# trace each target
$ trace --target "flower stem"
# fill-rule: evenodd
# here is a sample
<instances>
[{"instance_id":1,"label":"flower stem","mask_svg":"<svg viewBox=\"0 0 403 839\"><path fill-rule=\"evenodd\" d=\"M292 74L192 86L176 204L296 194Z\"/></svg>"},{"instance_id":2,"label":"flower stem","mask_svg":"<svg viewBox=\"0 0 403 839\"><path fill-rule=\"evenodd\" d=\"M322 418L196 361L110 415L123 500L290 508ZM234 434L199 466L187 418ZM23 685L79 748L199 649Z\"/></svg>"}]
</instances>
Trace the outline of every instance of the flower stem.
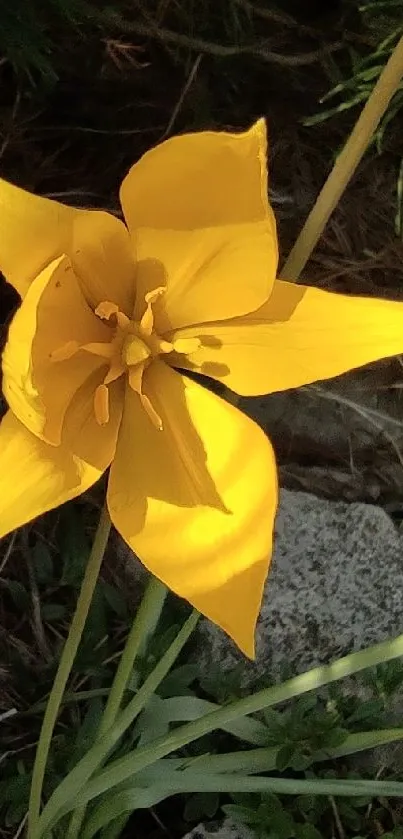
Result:
<instances>
[{"instance_id":1,"label":"flower stem","mask_svg":"<svg viewBox=\"0 0 403 839\"><path fill-rule=\"evenodd\" d=\"M44 776L54 728L65 689L77 651L88 614L110 531L111 523L106 506L102 511L84 576L75 612L61 657L56 675L47 704L35 757L30 796L28 822L28 838L35 834L38 825Z\"/></svg>"},{"instance_id":2,"label":"flower stem","mask_svg":"<svg viewBox=\"0 0 403 839\"><path fill-rule=\"evenodd\" d=\"M108 729L114 722L119 711L125 690L132 672L135 658L145 650L149 638L153 634L161 614L167 593L166 587L155 577L151 576L129 634L118 666L96 736L95 742L99 741ZM79 836L86 809L85 805L73 811L67 834L67 839L75 839Z\"/></svg>"},{"instance_id":3,"label":"flower stem","mask_svg":"<svg viewBox=\"0 0 403 839\"><path fill-rule=\"evenodd\" d=\"M156 577L151 576L125 645L100 724L97 739L103 736L107 730L114 722L119 711L125 690L132 672L135 659L144 652L148 641L154 632L162 611L167 593L166 587Z\"/></svg>"},{"instance_id":4,"label":"flower stem","mask_svg":"<svg viewBox=\"0 0 403 839\"><path fill-rule=\"evenodd\" d=\"M281 272L281 276L288 281L296 281L307 262L322 233L329 218L336 207L355 170L368 146L391 100L398 88L403 75L403 36L396 46L389 60L383 70L351 133L317 199L291 251Z\"/></svg>"},{"instance_id":5,"label":"flower stem","mask_svg":"<svg viewBox=\"0 0 403 839\"><path fill-rule=\"evenodd\" d=\"M96 771L146 705L149 700L169 671L193 632L200 616L194 609L191 614L159 661L138 691L118 716L114 724L107 731L102 738L93 745L59 785L53 793L42 812L34 839L45 836L54 825L59 817L73 810L78 799L85 803L90 799L82 799L81 793L83 786Z\"/></svg>"}]
</instances>

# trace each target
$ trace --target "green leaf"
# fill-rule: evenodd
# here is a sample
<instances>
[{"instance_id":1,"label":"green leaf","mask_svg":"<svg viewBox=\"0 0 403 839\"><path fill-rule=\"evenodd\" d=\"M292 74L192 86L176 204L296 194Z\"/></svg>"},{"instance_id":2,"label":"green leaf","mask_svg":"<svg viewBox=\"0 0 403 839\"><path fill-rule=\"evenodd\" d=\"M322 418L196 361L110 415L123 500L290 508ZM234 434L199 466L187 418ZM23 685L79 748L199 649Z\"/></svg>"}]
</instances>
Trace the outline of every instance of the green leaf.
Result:
<instances>
[{"instance_id":1,"label":"green leaf","mask_svg":"<svg viewBox=\"0 0 403 839\"><path fill-rule=\"evenodd\" d=\"M73 504L68 504L60 510L60 520L58 530L58 541L62 558L62 570L61 585L67 585L75 587L80 587L89 553L89 547L81 515Z\"/></svg>"},{"instance_id":2,"label":"green leaf","mask_svg":"<svg viewBox=\"0 0 403 839\"><path fill-rule=\"evenodd\" d=\"M247 807L236 804L224 804L221 808L225 815L237 822L250 826L254 826L261 823L261 818L258 814L257 810L253 811Z\"/></svg>"},{"instance_id":3,"label":"green leaf","mask_svg":"<svg viewBox=\"0 0 403 839\"><path fill-rule=\"evenodd\" d=\"M342 823L347 827L354 831L359 831L362 826L362 813L359 812L359 802L355 801L352 803L345 799L341 799L337 804L338 810ZM366 800L365 804L361 804L361 809L366 808L371 801Z\"/></svg>"},{"instance_id":4,"label":"green leaf","mask_svg":"<svg viewBox=\"0 0 403 839\"><path fill-rule=\"evenodd\" d=\"M55 583L52 556L47 546L41 541L38 539L33 548L32 555L35 577L38 583L45 586Z\"/></svg>"},{"instance_id":5,"label":"green leaf","mask_svg":"<svg viewBox=\"0 0 403 839\"><path fill-rule=\"evenodd\" d=\"M26 812L28 803L30 786L30 777L28 773L26 774L19 774L5 781L4 794L3 802L6 802L5 827L12 827L21 821Z\"/></svg>"},{"instance_id":6,"label":"green leaf","mask_svg":"<svg viewBox=\"0 0 403 839\"><path fill-rule=\"evenodd\" d=\"M299 751L297 746L295 752L290 761L290 767L295 771L303 771L307 769L311 765L313 761L313 755Z\"/></svg>"},{"instance_id":7,"label":"green leaf","mask_svg":"<svg viewBox=\"0 0 403 839\"><path fill-rule=\"evenodd\" d=\"M283 810L273 814L270 819L267 825L263 823L262 827L270 829L270 833L275 835L276 839L293 839L295 836L295 825L293 817L289 812Z\"/></svg>"},{"instance_id":8,"label":"green leaf","mask_svg":"<svg viewBox=\"0 0 403 839\"><path fill-rule=\"evenodd\" d=\"M261 795L254 793L236 792L238 793L231 793L231 798L234 803L248 810L252 810L253 811L257 810L261 802Z\"/></svg>"},{"instance_id":9,"label":"green leaf","mask_svg":"<svg viewBox=\"0 0 403 839\"><path fill-rule=\"evenodd\" d=\"M342 745L346 740L349 734L348 730L340 727L336 727L328 731L327 731L323 738L323 742L322 747L324 749L334 748Z\"/></svg>"},{"instance_id":10,"label":"green leaf","mask_svg":"<svg viewBox=\"0 0 403 839\"><path fill-rule=\"evenodd\" d=\"M271 792L263 792L261 796L261 805L260 809L266 813L272 815L273 813L282 812L284 808L282 803L277 795Z\"/></svg>"},{"instance_id":11,"label":"green leaf","mask_svg":"<svg viewBox=\"0 0 403 839\"><path fill-rule=\"evenodd\" d=\"M141 743L145 742L144 737L149 741L148 731L153 732L152 740L154 739L155 731L160 728L161 733L166 733L171 723L194 721L204 716L210 712L219 709L217 705L194 696L179 696L162 699L158 697L152 697L153 707L149 704L139 717L134 730L135 734L142 734ZM253 745L266 745L266 728L259 721L252 718L242 717L225 725L224 730L240 739Z\"/></svg>"},{"instance_id":12,"label":"green leaf","mask_svg":"<svg viewBox=\"0 0 403 839\"><path fill-rule=\"evenodd\" d=\"M374 699L362 703L348 719L348 724L350 725L357 722L362 722L366 720L374 719L375 721L379 721L379 716L384 710L384 704L382 699Z\"/></svg>"},{"instance_id":13,"label":"green leaf","mask_svg":"<svg viewBox=\"0 0 403 839\"><path fill-rule=\"evenodd\" d=\"M263 711L263 717L267 726L269 729L273 728L278 730L283 728L283 714L280 712L272 708L265 708Z\"/></svg>"},{"instance_id":14,"label":"green leaf","mask_svg":"<svg viewBox=\"0 0 403 839\"><path fill-rule=\"evenodd\" d=\"M103 703L101 698L94 698L89 704L88 709L81 725L77 732L73 749L72 747L69 763L69 770L76 765L78 761L89 749L93 744L98 730L103 708Z\"/></svg>"},{"instance_id":15,"label":"green leaf","mask_svg":"<svg viewBox=\"0 0 403 839\"><path fill-rule=\"evenodd\" d=\"M59 620L66 616L66 607L64 604L52 603L46 603L41 606L41 614L43 620L51 622Z\"/></svg>"},{"instance_id":16,"label":"green leaf","mask_svg":"<svg viewBox=\"0 0 403 839\"><path fill-rule=\"evenodd\" d=\"M138 747L151 742L159 737L169 732L170 714L166 712L165 703L159 696L153 695L148 702L146 707L139 716L134 727L133 732L134 737L139 736Z\"/></svg>"},{"instance_id":17,"label":"green leaf","mask_svg":"<svg viewBox=\"0 0 403 839\"><path fill-rule=\"evenodd\" d=\"M318 699L316 693L311 693L300 697L297 701L295 706L292 712L292 716L297 719L302 720L305 716L316 708L318 704Z\"/></svg>"},{"instance_id":18,"label":"green leaf","mask_svg":"<svg viewBox=\"0 0 403 839\"><path fill-rule=\"evenodd\" d=\"M296 839L323 839L322 835L314 825L307 823L302 825L295 825L295 835Z\"/></svg>"},{"instance_id":19,"label":"green leaf","mask_svg":"<svg viewBox=\"0 0 403 839\"><path fill-rule=\"evenodd\" d=\"M218 793L213 792L209 793L197 793L189 796L186 801L183 815L186 822L197 822L204 819L211 819L216 815L220 802L220 797Z\"/></svg>"},{"instance_id":20,"label":"green leaf","mask_svg":"<svg viewBox=\"0 0 403 839\"><path fill-rule=\"evenodd\" d=\"M161 684L158 691L159 695L163 698L169 698L173 696L178 696L184 694L189 695L189 688L193 681L197 678L199 669L196 665L186 664L176 668L170 673L168 675Z\"/></svg>"},{"instance_id":21,"label":"green leaf","mask_svg":"<svg viewBox=\"0 0 403 839\"><path fill-rule=\"evenodd\" d=\"M121 592L116 588L103 580L99 580L99 585L102 591L102 593L106 602L111 609L119 618L124 619L128 617L128 612L127 603Z\"/></svg>"},{"instance_id":22,"label":"green leaf","mask_svg":"<svg viewBox=\"0 0 403 839\"><path fill-rule=\"evenodd\" d=\"M8 591L15 605L19 611L27 611L30 607L30 597L27 591L21 582L14 580L7 579L5 582Z\"/></svg>"},{"instance_id":23,"label":"green leaf","mask_svg":"<svg viewBox=\"0 0 403 839\"><path fill-rule=\"evenodd\" d=\"M297 748L296 743L288 742L279 749L276 760L276 766L277 770L281 772L285 770L286 768L291 766L293 757L295 754Z\"/></svg>"},{"instance_id":24,"label":"green leaf","mask_svg":"<svg viewBox=\"0 0 403 839\"><path fill-rule=\"evenodd\" d=\"M96 646L108 633L108 627L107 610L102 588L97 584L91 604L86 624L85 633L85 637L83 646Z\"/></svg>"}]
</instances>

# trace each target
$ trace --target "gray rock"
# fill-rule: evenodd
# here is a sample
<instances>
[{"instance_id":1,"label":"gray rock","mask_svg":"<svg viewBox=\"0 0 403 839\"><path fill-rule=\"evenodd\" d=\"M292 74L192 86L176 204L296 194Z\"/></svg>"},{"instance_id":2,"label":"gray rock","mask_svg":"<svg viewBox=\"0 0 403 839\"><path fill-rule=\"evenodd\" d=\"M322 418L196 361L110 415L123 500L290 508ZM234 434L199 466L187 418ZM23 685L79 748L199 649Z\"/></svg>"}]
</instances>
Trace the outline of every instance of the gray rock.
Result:
<instances>
[{"instance_id":1,"label":"gray rock","mask_svg":"<svg viewBox=\"0 0 403 839\"><path fill-rule=\"evenodd\" d=\"M232 820L226 819L221 825L217 825L217 828L213 827L209 827L201 824L194 828L182 838L184 839L254 839L255 834L246 827L239 824L235 824Z\"/></svg>"},{"instance_id":2,"label":"gray rock","mask_svg":"<svg viewBox=\"0 0 403 839\"><path fill-rule=\"evenodd\" d=\"M202 676L211 677L212 661L225 673L241 663L240 676L243 688L250 688L263 674L275 680L302 672L316 665L329 662L349 652L361 649L379 641L396 636L403 631L403 548L402 539L392 520L380 507L358 503L330 502L304 493L283 490L276 525L275 548L271 571L267 580L257 632L257 657L254 663L245 660L225 634L206 619L201 622L197 658Z\"/></svg>"},{"instance_id":3,"label":"gray rock","mask_svg":"<svg viewBox=\"0 0 403 839\"><path fill-rule=\"evenodd\" d=\"M402 389L393 385L401 379L401 369L396 358L373 365L321 384L240 401L240 407L261 425L273 442L280 465L281 485L289 489L308 492L336 501L378 503L389 511L402 509L403 497L402 467L403 456Z\"/></svg>"}]
</instances>

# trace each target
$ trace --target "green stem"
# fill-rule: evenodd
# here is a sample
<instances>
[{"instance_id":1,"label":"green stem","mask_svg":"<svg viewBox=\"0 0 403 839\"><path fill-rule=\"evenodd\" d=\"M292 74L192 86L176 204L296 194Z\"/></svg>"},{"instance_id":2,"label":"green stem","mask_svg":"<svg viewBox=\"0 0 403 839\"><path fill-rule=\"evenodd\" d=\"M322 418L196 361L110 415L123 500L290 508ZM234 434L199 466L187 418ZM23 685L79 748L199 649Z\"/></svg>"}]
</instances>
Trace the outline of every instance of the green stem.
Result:
<instances>
[{"instance_id":1,"label":"green stem","mask_svg":"<svg viewBox=\"0 0 403 839\"><path fill-rule=\"evenodd\" d=\"M109 536L111 525L110 519L106 507L103 508L85 572L76 608L65 645L62 653L45 712L35 757L30 796L28 822L28 835L29 839L35 835L38 825L44 776L54 728L57 718L65 689L77 651L88 614L102 561Z\"/></svg>"},{"instance_id":2,"label":"green stem","mask_svg":"<svg viewBox=\"0 0 403 839\"><path fill-rule=\"evenodd\" d=\"M125 645L101 721L97 738L101 738L114 722L119 711L125 690L133 670L135 659L145 651L148 641L153 634L158 623L167 594L167 589L159 580L151 576Z\"/></svg>"},{"instance_id":3,"label":"green stem","mask_svg":"<svg viewBox=\"0 0 403 839\"><path fill-rule=\"evenodd\" d=\"M199 612L193 611L169 647L137 693L118 717L114 724L105 734L101 740L97 741L87 753L71 771L54 792L47 803L40 817L36 833L29 839L38 839L46 835L47 831L52 827L61 815L73 810L78 797L85 804L89 799L83 799L81 794L83 785L102 763L108 754L116 745L125 732L145 706L163 679L167 674L192 633L199 618Z\"/></svg>"},{"instance_id":4,"label":"green stem","mask_svg":"<svg viewBox=\"0 0 403 839\"><path fill-rule=\"evenodd\" d=\"M403 36L396 46L356 123L354 128L338 158L313 207L281 272L281 276L289 281L296 281L307 262L323 231L329 218L336 207L356 168L367 148L391 100L398 88L403 75Z\"/></svg>"},{"instance_id":5,"label":"green stem","mask_svg":"<svg viewBox=\"0 0 403 839\"><path fill-rule=\"evenodd\" d=\"M99 839L119 839L126 824L130 816L129 812L124 814L124 815L119 817L109 824L102 832Z\"/></svg>"},{"instance_id":6,"label":"green stem","mask_svg":"<svg viewBox=\"0 0 403 839\"><path fill-rule=\"evenodd\" d=\"M166 587L154 576L150 576L147 587L134 620L121 657L101 720L95 741L99 741L114 722L119 711L127 685L132 673L135 660L138 655L143 653L150 637L154 632L162 611L167 593ZM71 818L67 834L67 839L78 839L82 823L85 817L86 805L76 809Z\"/></svg>"}]
</instances>

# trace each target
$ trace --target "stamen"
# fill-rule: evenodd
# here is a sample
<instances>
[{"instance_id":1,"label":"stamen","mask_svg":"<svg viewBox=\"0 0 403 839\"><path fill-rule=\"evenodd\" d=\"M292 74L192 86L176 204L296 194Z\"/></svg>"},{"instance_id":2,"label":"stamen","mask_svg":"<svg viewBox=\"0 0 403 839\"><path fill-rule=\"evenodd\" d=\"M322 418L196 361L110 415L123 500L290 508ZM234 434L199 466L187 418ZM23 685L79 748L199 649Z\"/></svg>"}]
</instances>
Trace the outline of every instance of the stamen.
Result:
<instances>
[{"instance_id":1,"label":"stamen","mask_svg":"<svg viewBox=\"0 0 403 839\"><path fill-rule=\"evenodd\" d=\"M152 306L157 299L165 292L165 287L158 287L145 295L146 309L140 321L140 329L145 336L151 336L154 324L154 317L152 309Z\"/></svg>"},{"instance_id":2,"label":"stamen","mask_svg":"<svg viewBox=\"0 0 403 839\"><path fill-rule=\"evenodd\" d=\"M116 316L119 311L118 305L109 301L103 301L97 306L95 310L95 314L102 319L109 320L114 313Z\"/></svg>"},{"instance_id":3,"label":"stamen","mask_svg":"<svg viewBox=\"0 0 403 839\"><path fill-rule=\"evenodd\" d=\"M156 356L162 353L165 354L172 352L173 348L172 344L160 338L157 334L153 333L147 340L147 344L150 348L152 355Z\"/></svg>"},{"instance_id":4,"label":"stamen","mask_svg":"<svg viewBox=\"0 0 403 839\"><path fill-rule=\"evenodd\" d=\"M163 431L163 425L162 420L154 408L149 398L144 394L140 392L140 398L142 405L146 412L149 418L153 424L159 431Z\"/></svg>"},{"instance_id":5,"label":"stamen","mask_svg":"<svg viewBox=\"0 0 403 839\"><path fill-rule=\"evenodd\" d=\"M129 318L122 312L118 311L116 315L117 322L118 326L121 330L126 331L130 324L131 323Z\"/></svg>"},{"instance_id":6,"label":"stamen","mask_svg":"<svg viewBox=\"0 0 403 839\"><path fill-rule=\"evenodd\" d=\"M201 345L198 339L178 339L173 343L168 342L154 332L154 318L153 305L166 289L162 286L145 294L145 310L140 322L135 323L130 320L125 313L120 311L118 305L110 301L103 301L95 308L95 314L103 320L112 321L110 325L114 328L113 338L109 343L93 342L84 345L82 349L109 362L108 367L103 383L96 388L94 399L94 410L96 419L99 425L105 425L109 420L109 396L108 385L127 372L130 387L139 396L142 406L151 422L158 430L162 430L163 424L149 397L142 392L142 382L145 365L158 355L167 354L175 350L179 353L186 353L194 351ZM72 343L58 351L57 357L70 357L79 347Z\"/></svg>"},{"instance_id":7,"label":"stamen","mask_svg":"<svg viewBox=\"0 0 403 839\"><path fill-rule=\"evenodd\" d=\"M73 357L77 352L80 348L79 342L73 340L66 343L60 347L54 350L50 354L50 360L53 362L57 362L67 360Z\"/></svg>"},{"instance_id":8,"label":"stamen","mask_svg":"<svg viewBox=\"0 0 403 839\"><path fill-rule=\"evenodd\" d=\"M146 304L150 303L153 304L158 298L164 294L166 290L166 286L161 286L145 294L145 300Z\"/></svg>"},{"instance_id":9,"label":"stamen","mask_svg":"<svg viewBox=\"0 0 403 839\"><path fill-rule=\"evenodd\" d=\"M129 384L133 391L139 394L141 393L142 380L143 374L143 368L140 366L129 369L128 374Z\"/></svg>"},{"instance_id":10,"label":"stamen","mask_svg":"<svg viewBox=\"0 0 403 839\"><path fill-rule=\"evenodd\" d=\"M160 417L154 408L150 400L142 391L142 384L143 370L140 366L135 368L131 368L128 375L130 387L139 395L142 406L153 424L160 432L163 428L163 424Z\"/></svg>"},{"instance_id":11,"label":"stamen","mask_svg":"<svg viewBox=\"0 0 403 839\"><path fill-rule=\"evenodd\" d=\"M117 359L112 361L110 368L104 379L104 384L107 385L114 381L124 374L126 369L120 359Z\"/></svg>"},{"instance_id":12,"label":"stamen","mask_svg":"<svg viewBox=\"0 0 403 839\"><path fill-rule=\"evenodd\" d=\"M94 412L97 423L102 426L107 424L109 420L109 392L107 387L105 384L101 384L96 388L94 396Z\"/></svg>"},{"instance_id":13,"label":"stamen","mask_svg":"<svg viewBox=\"0 0 403 839\"><path fill-rule=\"evenodd\" d=\"M200 339L196 338L176 338L172 343L173 349L178 353L187 355L197 351L200 347L201 343Z\"/></svg>"},{"instance_id":14,"label":"stamen","mask_svg":"<svg viewBox=\"0 0 403 839\"><path fill-rule=\"evenodd\" d=\"M105 342L91 342L87 344L83 345L82 349L86 351L91 354L104 358L108 360L112 359L115 353L115 348L112 341L107 343Z\"/></svg>"}]
</instances>

